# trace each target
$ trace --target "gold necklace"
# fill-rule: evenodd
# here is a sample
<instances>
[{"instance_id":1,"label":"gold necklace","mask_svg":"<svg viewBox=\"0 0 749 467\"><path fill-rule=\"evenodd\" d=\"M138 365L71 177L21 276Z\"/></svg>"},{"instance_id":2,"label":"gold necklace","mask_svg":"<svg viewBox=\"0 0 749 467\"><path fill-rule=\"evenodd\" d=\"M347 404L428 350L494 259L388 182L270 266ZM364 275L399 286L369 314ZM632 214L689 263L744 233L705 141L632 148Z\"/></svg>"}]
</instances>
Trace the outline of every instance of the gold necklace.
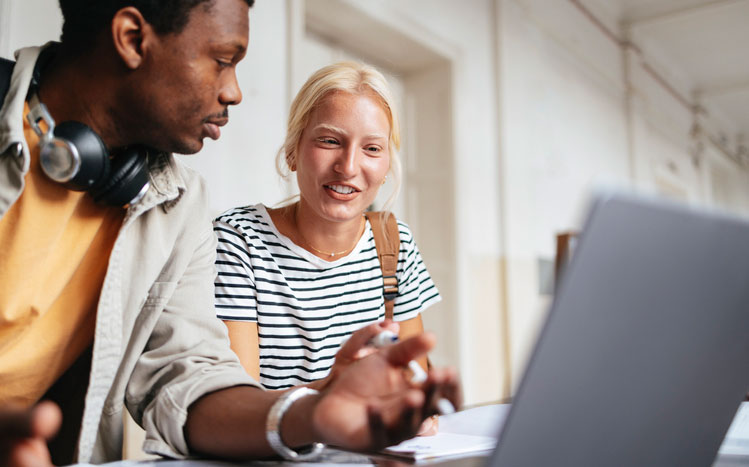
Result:
<instances>
[{"instance_id":1,"label":"gold necklace","mask_svg":"<svg viewBox=\"0 0 749 467\"><path fill-rule=\"evenodd\" d=\"M363 233L365 226L364 217L362 214L362 220L358 235L357 235L353 244L348 248L344 250L337 252L328 252L320 250L314 247L304 236L297 220L298 216L298 202L294 207L294 222L298 233L300 237L304 244L316 252L323 255L333 258L333 257L347 253L354 249L360 238Z\"/></svg>"},{"instance_id":2,"label":"gold necklace","mask_svg":"<svg viewBox=\"0 0 749 467\"><path fill-rule=\"evenodd\" d=\"M313 246L302 236L302 238L306 246L307 246L316 252L326 256L332 257L346 253L352 250L355 245L355 244L351 247L345 250L343 250L339 252L326 252L318 249Z\"/></svg>"}]
</instances>

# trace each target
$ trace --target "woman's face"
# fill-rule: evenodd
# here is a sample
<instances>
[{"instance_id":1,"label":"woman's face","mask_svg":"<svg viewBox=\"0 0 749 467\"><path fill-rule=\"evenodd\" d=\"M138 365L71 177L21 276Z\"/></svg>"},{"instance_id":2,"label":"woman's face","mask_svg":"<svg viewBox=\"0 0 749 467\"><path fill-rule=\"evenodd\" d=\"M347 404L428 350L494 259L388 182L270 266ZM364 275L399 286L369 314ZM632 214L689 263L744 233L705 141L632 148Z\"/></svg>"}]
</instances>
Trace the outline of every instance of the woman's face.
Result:
<instances>
[{"instance_id":1,"label":"woman's face","mask_svg":"<svg viewBox=\"0 0 749 467\"><path fill-rule=\"evenodd\" d=\"M295 170L302 203L322 219L339 222L358 219L375 198L389 168L390 160L389 140L390 126L387 114L378 101L368 93L356 95L344 92L334 92L324 98L311 113L308 123L303 132L298 146Z\"/></svg>"}]
</instances>

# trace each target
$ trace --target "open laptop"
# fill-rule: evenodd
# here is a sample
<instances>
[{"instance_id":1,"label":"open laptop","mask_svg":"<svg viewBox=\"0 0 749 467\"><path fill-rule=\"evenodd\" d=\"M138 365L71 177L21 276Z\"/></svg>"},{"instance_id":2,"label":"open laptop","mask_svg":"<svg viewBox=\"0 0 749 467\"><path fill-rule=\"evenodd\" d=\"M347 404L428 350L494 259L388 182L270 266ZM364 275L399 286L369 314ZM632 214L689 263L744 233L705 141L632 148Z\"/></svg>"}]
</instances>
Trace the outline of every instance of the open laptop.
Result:
<instances>
[{"instance_id":1,"label":"open laptop","mask_svg":"<svg viewBox=\"0 0 749 467\"><path fill-rule=\"evenodd\" d=\"M710 466L742 398L749 388L749 222L719 214L704 212L659 201L648 201L624 195L600 196L594 203L524 375L494 451L489 460L489 466Z\"/></svg>"}]
</instances>

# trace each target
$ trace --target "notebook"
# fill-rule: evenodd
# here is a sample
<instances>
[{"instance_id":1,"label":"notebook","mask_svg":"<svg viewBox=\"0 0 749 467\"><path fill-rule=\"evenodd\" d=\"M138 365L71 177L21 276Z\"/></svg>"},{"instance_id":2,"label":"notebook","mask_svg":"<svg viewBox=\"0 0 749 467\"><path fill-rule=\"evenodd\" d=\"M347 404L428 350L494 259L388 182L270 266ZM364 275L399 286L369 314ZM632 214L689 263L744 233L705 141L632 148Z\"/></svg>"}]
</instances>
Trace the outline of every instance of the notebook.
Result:
<instances>
[{"instance_id":1,"label":"notebook","mask_svg":"<svg viewBox=\"0 0 749 467\"><path fill-rule=\"evenodd\" d=\"M397 457L405 460L418 462L472 455L485 455L490 453L495 447L497 443L496 433L503 423L510 406L497 404L476 407L440 417L439 424L439 432L433 436L418 437L404 441L397 445L384 449L383 454Z\"/></svg>"}]
</instances>

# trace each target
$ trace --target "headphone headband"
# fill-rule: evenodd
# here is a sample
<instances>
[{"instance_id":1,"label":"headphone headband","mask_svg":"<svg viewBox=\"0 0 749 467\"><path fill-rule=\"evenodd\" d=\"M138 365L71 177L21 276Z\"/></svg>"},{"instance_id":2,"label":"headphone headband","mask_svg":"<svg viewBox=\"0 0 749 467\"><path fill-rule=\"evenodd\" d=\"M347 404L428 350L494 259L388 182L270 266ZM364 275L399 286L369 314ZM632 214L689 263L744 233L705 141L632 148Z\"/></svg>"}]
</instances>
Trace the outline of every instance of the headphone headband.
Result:
<instances>
[{"instance_id":1,"label":"headphone headband","mask_svg":"<svg viewBox=\"0 0 749 467\"><path fill-rule=\"evenodd\" d=\"M32 72L32 76L27 95L27 99L38 92L41 82L41 78L43 73L54 58L59 50L61 44L58 42L51 42L41 50L38 56Z\"/></svg>"}]
</instances>

